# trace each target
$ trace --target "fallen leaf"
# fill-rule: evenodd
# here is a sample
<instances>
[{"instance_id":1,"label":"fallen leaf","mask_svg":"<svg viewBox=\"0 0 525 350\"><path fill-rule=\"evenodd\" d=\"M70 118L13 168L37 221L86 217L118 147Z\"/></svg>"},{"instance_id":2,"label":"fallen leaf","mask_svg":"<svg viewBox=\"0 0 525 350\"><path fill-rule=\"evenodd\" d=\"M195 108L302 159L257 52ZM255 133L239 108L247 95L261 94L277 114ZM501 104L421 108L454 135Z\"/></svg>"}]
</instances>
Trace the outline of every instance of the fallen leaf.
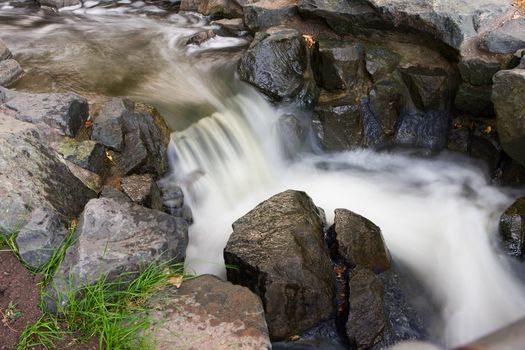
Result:
<instances>
[{"instance_id":1,"label":"fallen leaf","mask_svg":"<svg viewBox=\"0 0 525 350\"><path fill-rule=\"evenodd\" d=\"M167 278L168 283L169 283L173 285L177 288L181 288L180 287L183 281L183 277L181 276L172 276Z\"/></svg>"},{"instance_id":2,"label":"fallen leaf","mask_svg":"<svg viewBox=\"0 0 525 350\"><path fill-rule=\"evenodd\" d=\"M113 157L109 151L107 150L105 150L105 152L106 158L112 162L113 162Z\"/></svg>"}]
</instances>

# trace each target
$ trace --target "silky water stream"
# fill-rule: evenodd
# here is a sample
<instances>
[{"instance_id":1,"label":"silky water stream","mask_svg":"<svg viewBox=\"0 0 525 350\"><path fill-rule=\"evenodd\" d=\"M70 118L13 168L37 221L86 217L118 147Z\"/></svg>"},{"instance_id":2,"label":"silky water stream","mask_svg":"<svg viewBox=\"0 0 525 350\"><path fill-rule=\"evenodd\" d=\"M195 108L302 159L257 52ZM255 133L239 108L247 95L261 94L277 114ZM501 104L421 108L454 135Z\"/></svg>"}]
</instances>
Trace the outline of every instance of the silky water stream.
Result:
<instances>
[{"instance_id":1,"label":"silky water stream","mask_svg":"<svg viewBox=\"0 0 525 350\"><path fill-rule=\"evenodd\" d=\"M209 25L200 16L172 14L154 6L121 6L92 2L92 8L79 8L55 14L13 8L12 4L0 1L0 37L8 44L27 74L14 88L21 90L40 91L74 91L84 95L92 102L102 102L109 96L126 95L157 107L174 131L169 151L172 169L169 180L181 184L196 221L190 228L190 244L187 251L188 267L192 272L224 275L222 252L231 231L231 224L261 201L283 190L294 189L307 192L318 206L324 209L331 223L335 208L346 208L365 216L381 227L387 245L395 262L413 275L437 308L436 314L431 316L435 337L446 346L462 344L525 316L525 287L512 273L509 260L498 248L496 235L499 216L518 194L492 186L483 169L463 158L447 154L425 160L408 154L362 150L333 154L306 152L293 160L284 157L282 136L278 129L279 112L269 105L257 91L236 79L234 74L235 60L248 41L237 38L215 38L200 47L185 44L188 38Z\"/></svg>"}]
</instances>

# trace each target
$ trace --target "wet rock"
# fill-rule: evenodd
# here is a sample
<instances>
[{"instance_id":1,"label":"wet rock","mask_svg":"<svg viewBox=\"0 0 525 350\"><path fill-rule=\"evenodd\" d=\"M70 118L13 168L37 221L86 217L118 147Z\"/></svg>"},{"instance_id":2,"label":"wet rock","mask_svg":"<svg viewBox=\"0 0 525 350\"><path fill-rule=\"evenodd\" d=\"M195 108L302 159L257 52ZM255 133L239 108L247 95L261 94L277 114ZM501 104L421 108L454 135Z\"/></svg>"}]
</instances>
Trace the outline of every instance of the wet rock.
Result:
<instances>
[{"instance_id":1,"label":"wet rock","mask_svg":"<svg viewBox=\"0 0 525 350\"><path fill-rule=\"evenodd\" d=\"M481 40L480 47L485 50L493 53L508 54L513 54L516 50L525 48L525 37L523 34L525 31L525 17L521 16L517 18L513 19L507 21L501 26L492 31L488 32Z\"/></svg>"},{"instance_id":2,"label":"wet rock","mask_svg":"<svg viewBox=\"0 0 525 350\"><path fill-rule=\"evenodd\" d=\"M501 185L506 186L521 186L525 181L525 167L522 166L517 162L504 154L499 173L497 179Z\"/></svg>"},{"instance_id":3,"label":"wet rock","mask_svg":"<svg viewBox=\"0 0 525 350\"><path fill-rule=\"evenodd\" d=\"M446 71L439 69L431 69L419 67L411 67L406 69L401 69L403 79L409 89L413 101L419 110L449 110L450 108L453 96L453 88L451 78Z\"/></svg>"},{"instance_id":4,"label":"wet rock","mask_svg":"<svg viewBox=\"0 0 525 350\"><path fill-rule=\"evenodd\" d=\"M144 175L133 175L125 177L121 179L121 187L124 193L134 202L143 206L162 211L163 207L160 190L151 174L146 174Z\"/></svg>"},{"instance_id":5,"label":"wet rock","mask_svg":"<svg viewBox=\"0 0 525 350\"><path fill-rule=\"evenodd\" d=\"M114 98L104 106L99 115L94 121L91 139L99 142L108 148L121 152L123 149L124 136L123 129L123 118L128 113L133 112L134 108L134 104L131 100L123 98Z\"/></svg>"},{"instance_id":6,"label":"wet rock","mask_svg":"<svg viewBox=\"0 0 525 350\"><path fill-rule=\"evenodd\" d=\"M194 349L232 348L249 350L254 349L270 349L271 346L261 300L247 288L236 286L208 274L183 282L178 290L175 286L170 286L154 296L147 304L152 308L149 313L153 323L147 333L152 344L159 350L170 350L175 348Z\"/></svg>"},{"instance_id":7,"label":"wet rock","mask_svg":"<svg viewBox=\"0 0 525 350\"><path fill-rule=\"evenodd\" d=\"M412 109L403 109L400 114L400 124L395 136L394 141L395 145L406 147L419 148L433 152L441 150L447 145L448 135L450 129L451 117L449 113L440 111L423 112Z\"/></svg>"},{"instance_id":8,"label":"wet rock","mask_svg":"<svg viewBox=\"0 0 525 350\"><path fill-rule=\"evenodd\" d=\"M67 160L83 168L100 175L104 175L107 171L108 163L104 148L99 142L89 140L78 142L71 140L66 140L59 145L58 150L64 157Z\"/></svg>"},{"instance_id":9,"label":"wet rock","mask_svg":"<svg viewBox=\"0 0 525 350\"><path fill-rule=\"evenodd\" d=\"M49 7L53 8L58 9L65 7L67 7L81 5L81 1L79 0L37 0L38 3L43 7Z\"/></svg>"},{"instance_id":10,"label":"wet rock","mask_svg":"<svg viewBox=\"0 0 525 350\"><path fill-rule=\"evenodd\" d=\"M70 221L78 215L87 201L95 196L94 192L85 187L68 169L59 159L57 155L44 143L43 138L39 134L43 127L20 121L0 113L0 192L2 196L0 203L0 234L7 235L19 232L18 246L23 258L30 266L37 268L47 261L53 250L57 248L65 233L65 228L69 225Z\"/></svg>"},{"instance_id":11,"label":"wet rock","mask_svg":"<svg viewBox=\"0 0 525 350\"><path fill-rule=\"evenodd\" d=\"M236 18L232 19L224 19L213 21L210 24L218 27L219 28L214 30L216 34L223 36L242 36L247 30L244 24L244 20L241 18Z\"/></svg>"},{"instance_id":12,"label":"wet rock","mask_svg":"<svg viewBox=\"0 0 525 350\"><path fill-rule=\"evenodd\" d=\"M8 87L12 85L18 81L22 76L24 72L18 62L13 59L8 59L0 61L0 86Z\"/></svg>"},{"instance_id":13,"label":"wet rock","mask_svg":"<svg viewBox=\"0 0 525 350\"><path fill-rule=\"evenodd\" d=\"M345 258L350 264L360 266L372 270L377 273L385 271L390 268L390 255L384 241L380 228L367 219L357 214L345 209L335 209L334 229L338 245L339 255Z\"/></svg>"},{"instance_id":14,"label":"wet rock","mask_svg":"<svg viewBox=\"0 0 525 350\"><path fill-rule=\"evenodd\" d=\"M467 83L474 86L481 86L492 85L492 79L495 74L501 69L501 63L497 62L489 61L479 58L470 58L464 59L458 63L458 68L460 72L462 80Z\"/></svg>"},{"instance_id":15,"label":"wet rock","mask_svg":"<svg viewBox=\"0 0 525 350\"><path fill-rule=\"evenodd\" d=\"M0 61L6 60L12 58L12 54L5 43L5 42L0 39Z\"/></svg>"},{"instance_id":16,"label":"wet rock","mask_svg":"<svg viewBox=\"0 0 525 350\"><path fill-rule=\"evenodd\" d=\"M465 113L482 117L489 117L494 116L494 107L491 100L492 88L490 85L480 86L474 86L467 83L460 84L460 86L455 98L454 104L457 109Z\"/></svg>"},{"instance_id":17,"label":"wet rock","mask_svg":"<svg viewBox=\"0 0 525 350\"><path fill-rule=\"evenodd\" d=\"M224 250L225 263L239 268L227 270L228 281L245 286L262 298L271 338L277 340L301 333L324 319L329 318L333 310L332 301L334 290L334 280L329 256L324 245L323 221L318 209L304 192L288 190L274 196L263 202L233 224L233 231Z\"/></svg>"},{"instance_id":18,"label":"wet rock","mask_svg":"<svg viewBox=\"0 0 525 350\"><path fill-rule=\"evenodd\" d=\"M515 69L513 70L504 70L497 73L494 77L494 84L492 94L492 98L496 112L498 132L503 148L507 154L517 161L522 165L525 165L525 155L523 151L525 148L525 98L525 69Z\"/></svg>"},{"instance_id":19,"label":"wet rock","mask_svg":"<svg viewBox=\"0 0 525 350\"><path fill-rule=\"evenodd\" d=\"M210 16L214 18L226 17L229 18L241 17L243 13L241 7L237 1L231 0L182 0L180 4L180 11L189 11L198 12L207 16Z\"/></svg>"},{"instance_id":20,"label":"wet rock","mask_svg":"<svg viewBox=\"0 0 525 350\"><path fill-rule=\"evenodd\" d=\"M379 47L375 47L366 49L366 69L372 77L374 81L378 81L391 73L396 69L400 62L401 58L399 54L387 48Z\"/></svg>"},{"instance_id":21,"label":"wet rock","mask_svg":"<svg viewBox=\"0 0 525 350\"><path fill-rule=\"evenodd\" d=\"M383 287L381 282L371 271L361 267L356 267L350 272L348 284L349 288L349 312L348 319L346 323L346 331L350 344L354 344L357 349L369 349L375 344L381 341L386 323L383 306Z\"/></svg>"},{"instance_id":22,"label":"wet rock","mask_svg":"<svg viewBox=\"0 0 525 350\"><path fill-rule=\"evenodd\" d=\"M37 94L9 91L8 89L6 102L4 104L13 114L17 119L36 124L42 123L47 125L56 130L63 135L74 137L83 125L88 116L88 104L86 99L74 93L65 93Z\"/></svg>"},{"instance_id":23,"label":"wet rock","mask_svg":"<svg viewBox=\"0 0 525 350\"><path fill-rule=\"evenodd\" d=\"M297 3L293 0L260 0L243 6L244 20L245 24L253 31L258 31L267 28L279 25L283 22L286 17L291 17L297 14Z\"/></svg>"},{"instance_id":24,"label":"wet rock","mask_svg":"<svg viewBox=\"0 0 525 350\"><path fill-rule=\"evenodd\" d=\"M468 128L462 127L457 127L450 130L449 136L449 140L447 145L447 149L451 151L466 154L468 154L470 148L471 138L471 132Z\"/></svg>"},{"instance_id":25,"label":"wet rock","mask_svg":"<svg viewBox=\"0 0 525 350\"><path fill-rule=\"evenodd\" d=\"M320 85L328 90L349 89L357 78L358 79L360 71L364 63L364 49L362 44L358 42L344 42L333 40L320 40L319 45L319 67Z\"/></svg>"},{"instance_id":26,"label":"wet rock","mask_svg":"<svg viewBox=\"0 0 525 350\"><path fill-rule=\"evenodd\" d=\"M173 209L178 209L182 207L184 203L184 194L180 186L176 185L176 181L167 176L165 179L159 180L157 184L161 191L162 195L163 205L165 209L169 214Z\"/></svg>"},{"instance_id":27,"label":"wet rock","mask_svg":"<svg viewBox=\"0 0 525 350\"><path fill-rule=\"evenodd\" d=\"M143 207L124 200L105 198L98 198L88 202L79 220L76 233L76 240L68 250L49 288L52 295L60 294L72 287L80 287L94 282L99 278L106 276L110 281L123 273L138 272L147 265L155 262L173 259L174 263L184 261L186 247L188 242L187 231L187 225L185 221L162 212ZM50 301L49 307L53 308L53 301Z\"/></svg>"},{"instance_id":28,"label":"wet rock","mask_svg":"<svg viewBox=\"0 0 525 350\"><path fill-rule=\"evenodd\" d=\"M508 254L519 257L523 256L525 249L525 198L518 198L510 207L505 210L500 219L499 231L503 241L503 243Z\"/></svg>"},{"instance_id":29,"label":"wet rock","mask_svg":"<svg viewBox=\"0 0 525 350\"><path fill-rule=\"evenodd\" d=\"M501 148L496 136L492 133L484 133L477 130L474 130L471 137L470 154L471 157L483 160L487 165L490 173L492 177L498 168L502 155Z\"/></svg>"},{"instance_id":30,"label":"wet rock","mask_svg":"<svg viewBox=\"0 0 525 350\"><path fill-rule=\"evenodd\" d=\"M192 36L187 40L186 45L195 45L199 46L205 42L215 37L216 35L214 31L212 30L206 30L208 31L203 31L196 34Z\"/></svg>"},{"instance_id":31,"label":"wet rock","mask_svg":"<svg viewBox=\"0 0 525 350\"><path fill-rule=\"evenodd\" d=\"M238 70L241 79L250 83L269 96L279 101L284 99L291 100L299 95L305 100L314 100L317 92L309 63L309 53L303 38L297 30L280 26L271 28L263 32L257 33L254 40L240 61Z\"/></svg>"},{"instance_id":32,"label":"wet rock","mask_svg":"<svg viewBox=\"0 0 525 350\"><path fill-rule=\"evenodd\" d=\"M371 112L373 113L380 122L382 131L386 136L392 136L395 132L399 119L400 107L405 104L402 89L399 83L395 81L383 80L373 86L369 94L369 103Z\"/></svg>"}]
</instances>

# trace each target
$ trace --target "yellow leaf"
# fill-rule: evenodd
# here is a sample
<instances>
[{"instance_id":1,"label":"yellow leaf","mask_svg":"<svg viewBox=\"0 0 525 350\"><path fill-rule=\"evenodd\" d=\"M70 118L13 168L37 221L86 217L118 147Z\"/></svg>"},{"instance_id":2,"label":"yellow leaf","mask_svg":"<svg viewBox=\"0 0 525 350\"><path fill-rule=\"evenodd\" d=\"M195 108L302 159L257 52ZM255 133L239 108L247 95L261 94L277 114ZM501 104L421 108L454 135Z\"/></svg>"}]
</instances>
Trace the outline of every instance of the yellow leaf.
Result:
<instances>
[{"instance_id":1,"label":"yellow leaf","mask_svg":"<svg viewBox=\"0 0 525 350\"><path fill-rule=\"evenodd\" d=\"M182 284L183 278L182 276L172 276L167 278L168 283L172 284L173 285L177 288L180 288L181 284Z\"/></svg>"},{"instance_id":2,"label":"yellow leaf","mask_svg":"<svg viewBox=\"0 0 525 350\"><path fill-rule=\"evenodd\" d=\"M113 161L113 157L109 151L107 150L105 150L105 154L107 159L109 159L112 163Z\"/></svg>"}]
</instances>

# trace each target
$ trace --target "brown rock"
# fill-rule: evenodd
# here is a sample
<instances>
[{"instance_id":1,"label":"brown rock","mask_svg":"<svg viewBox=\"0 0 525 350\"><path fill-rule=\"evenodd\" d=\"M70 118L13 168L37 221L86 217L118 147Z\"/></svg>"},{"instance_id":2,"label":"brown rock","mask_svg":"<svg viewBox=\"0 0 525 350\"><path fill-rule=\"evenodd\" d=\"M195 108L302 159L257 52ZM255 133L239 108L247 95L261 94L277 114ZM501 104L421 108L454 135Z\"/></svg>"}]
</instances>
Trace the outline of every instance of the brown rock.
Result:
<instances>
[{"instance_id":1,"label":"brown rock","mask_svg":"<svg viewBox=\"0 0 525 350\"><path fill-rule=\"evenodd\" d=\"M162 210L163 206L160 191L152 175L148 174L143 175L133 175L125 177L121 179L121 187L124 193L128 195L131 200L136 203L153 209Z\"/></svg>"}]
</instances>

